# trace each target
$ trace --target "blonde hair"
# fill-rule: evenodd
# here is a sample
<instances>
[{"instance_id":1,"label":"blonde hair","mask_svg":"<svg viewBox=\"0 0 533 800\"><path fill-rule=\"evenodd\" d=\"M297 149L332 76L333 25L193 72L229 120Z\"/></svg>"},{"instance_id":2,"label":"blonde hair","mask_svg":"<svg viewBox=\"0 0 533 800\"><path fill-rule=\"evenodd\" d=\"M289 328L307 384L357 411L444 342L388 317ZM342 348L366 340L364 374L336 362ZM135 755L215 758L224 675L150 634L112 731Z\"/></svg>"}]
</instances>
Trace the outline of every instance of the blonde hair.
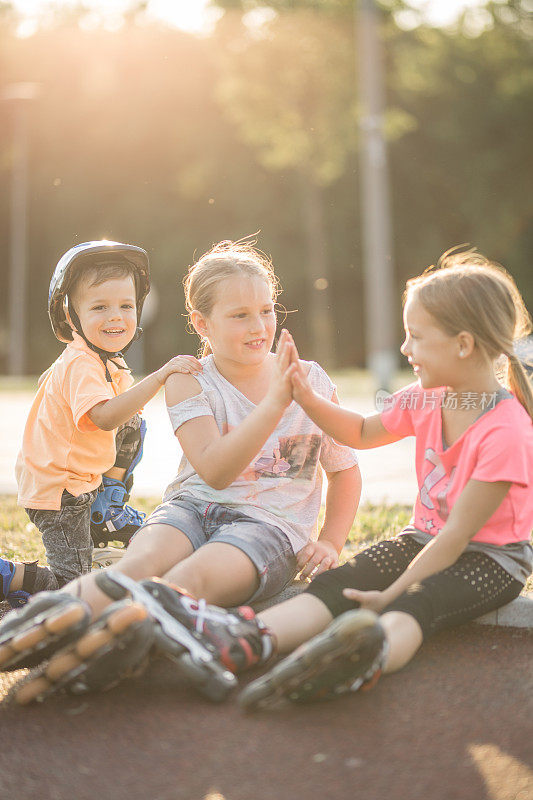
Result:
<instances>
[{"instance_id":1,"label":"blonde hair","mask_svg":"<svg viewBox=\"0 0 533 800\"><path fill-rule=\"evenodd\" d=\"M459 251L453 248L442 255L436 267L430 267L421 275L407 281L404 297L404 304L408 297L415 296L435 319L443 330L452 336L464 331L471 333L478 348L493 363L503 354L506 358L501 377L505 385L518 398L533 420L533 391L525 371L514 350L514 340L520 339L530 333L532 328L531 320L514 280L501 265L490 261L474 249Z\"/></svg>"},{"instance_id":2,"label":"blonde hair","mask_svg":"<svg viewBox=\"0 0 533 800\"><path fill-rule=\"evenodd\" d=\"M197 311L205 317L209 317L217 298L217 289L221 281L236 275L251 277L258 277L265 280L270 290L274 303L281 290L279 282L274 272L273 266L269 258L254 247L255 242L243 240L235 241L223 241L215 245L191 266L183 281L186 307L189 317L192 311ZM203 345L200 355L205 356L212 352L208 341L203 339Z\"/></svg>"}]
</instances>

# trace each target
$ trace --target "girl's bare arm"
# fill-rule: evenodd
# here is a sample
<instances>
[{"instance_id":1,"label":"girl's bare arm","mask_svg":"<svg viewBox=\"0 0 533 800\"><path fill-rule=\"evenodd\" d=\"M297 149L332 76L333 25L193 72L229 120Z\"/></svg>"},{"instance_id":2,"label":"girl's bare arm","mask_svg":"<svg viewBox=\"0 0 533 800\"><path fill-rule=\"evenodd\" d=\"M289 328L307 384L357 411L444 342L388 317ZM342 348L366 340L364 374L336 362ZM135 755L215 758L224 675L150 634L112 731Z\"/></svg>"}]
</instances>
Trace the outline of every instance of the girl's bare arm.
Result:
<instances>
[{"instance_id":1,"label":"girl's bare arm","mask_svg":"<svg viewBox=\"0 0 533 800\"><path fill-rule=\"evenodd\" d=\"M179 427L176 434L185 455L200 477L213 488L222 489L228 486L249 466L279 422L291 400L290 382L285 376L288 364L288 355L280 339L274 372L267 395L237 427L225 434L221 435L213 417L208 416L192 419ZM168 407L172 406L199 393L199 384L191 375L171 375L165 386Z\"/></svg>"},{"instance_id":2,"label":"girl's bare arm","mask_svg":"<svg viewBox=\"0 0 533 800\"><path fill-rule=\"evenodd\" d=\"M317 541L309 543L297 553L297 566L302 570L301 577L307 579L313 572L313 577L329 569L335 568L339 562L339 555L345 543L351 528L359 503L362 483L359 467L355 465L347 469L327 474L328 482L325 513L322 527Z\"/></svg>"}]
</instances>

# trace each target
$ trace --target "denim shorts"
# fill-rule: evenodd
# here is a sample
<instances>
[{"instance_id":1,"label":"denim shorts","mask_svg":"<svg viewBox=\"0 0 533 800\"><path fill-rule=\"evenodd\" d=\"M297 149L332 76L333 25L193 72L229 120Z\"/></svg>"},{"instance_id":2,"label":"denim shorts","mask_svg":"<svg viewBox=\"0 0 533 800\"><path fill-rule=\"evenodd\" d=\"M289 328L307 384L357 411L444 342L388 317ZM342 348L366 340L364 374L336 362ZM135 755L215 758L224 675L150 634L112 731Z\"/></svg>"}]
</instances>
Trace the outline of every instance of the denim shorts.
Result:
<instances>
[{"instance_id":1,"label":"denim shorts","mask_svg":"<svg viewBox=\"0 0 533 800\"><path fill-rule=\"evenodd\" d=\"M296 558L289 540L285 533L275 526L243 514L239 509L201 500L186 495L182 495L160 504L146 520L143 527L147 527L153 524L163 524L172 526L186 535L195 551L200 547L211 542L227 543L238 548L246 554L257 569L260 581L258 589L246 602L250 602L268 598L278 593L293 580L297 572Z\"/></svg>"}]
</instances>

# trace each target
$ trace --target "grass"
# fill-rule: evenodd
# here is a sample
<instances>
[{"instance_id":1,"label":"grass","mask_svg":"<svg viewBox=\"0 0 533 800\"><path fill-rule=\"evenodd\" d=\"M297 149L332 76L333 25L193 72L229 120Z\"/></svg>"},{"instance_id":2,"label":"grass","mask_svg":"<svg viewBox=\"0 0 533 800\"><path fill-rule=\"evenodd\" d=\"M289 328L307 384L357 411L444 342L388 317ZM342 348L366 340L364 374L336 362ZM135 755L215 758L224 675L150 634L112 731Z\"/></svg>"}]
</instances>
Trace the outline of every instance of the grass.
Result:
<instances>
[{"instance_id":1,"label":"grass","mask_svg":"<svg viewBox=\"0 0 533 800\"><path fill-rule=\"evenodd\" d=\"M18 507L14 496L0 495L0 555L13 560L31 560L38 559L42 563L46 563L45 554L40 535L35 527L29 520L24 510ZM347 559L355 552L370 543L389 537L400 530L408 522L411 512L410 508L402 506L381 507L366 505L361 507L350 533L348 542L343 552L343 560ZM135 505L141 511L149 512L154 509L158 501L154 498L137 499Z\"/></svg>"},{"instance_id":2,"label":"grass","mask_svg":"<svg viewBox=\"0 0 533 800\"><path fill-rule=\"evenodd\" d=\"M19 561L38 559L42 565L46 563L45 551L38 531L28 518L24 510L18 507L14 496L0 495L0 555L6 558ZM409 522L411 515L411 508L403 505L385 506L375 506L366 503L359 510L340 558L342 564L361 549L375 542L391 537L400 531ZM159 502L154 498L142 498L136 500L135 507L149 514ZM528 580L525 587L525 591L533 591L533 574Z\"/></svg>"}]
</instances>

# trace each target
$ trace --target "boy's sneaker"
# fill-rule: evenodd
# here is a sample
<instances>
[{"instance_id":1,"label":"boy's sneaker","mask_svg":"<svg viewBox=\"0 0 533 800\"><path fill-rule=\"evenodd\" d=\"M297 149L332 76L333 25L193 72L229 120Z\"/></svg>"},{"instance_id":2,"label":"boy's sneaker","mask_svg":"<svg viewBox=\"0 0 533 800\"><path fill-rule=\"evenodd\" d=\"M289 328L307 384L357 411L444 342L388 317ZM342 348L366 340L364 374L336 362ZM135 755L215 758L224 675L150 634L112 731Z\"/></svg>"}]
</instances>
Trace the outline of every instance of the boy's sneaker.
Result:
<instances>
[{"instance_id":1,"label":"boy's sneaker","mask_svg":"<svg viewBox=\"0 0 533 800\"><path fill-rule=\"evenodd\" d=\"M128 600L122 600L112 604L76 639L53 655L48 662L43 663L11 689L9 699L21 704L44 700L51 695L63 691L72 694L82 694L90 691L109 689L125 678L140 674L148 661L149 652L154 640L154 624L147 611L141 606Z\"/></svg>"},{"instance_id":2,"label":"boy's sneaker","mask_svg":"<svg viewBox=\"0 0 533 800\"><path fill-rule=\"evenodd\" d=\"M88 627L90 619L90 607L79 598L60 591L40 592L21 608L8 613L0 622L0 671L10 671L37 665L68 643L77 638Z\"/></svg>"},{"instance_id":3,"label":"boy's sneaker","mask_svg":"<svg viewBox=\"0 0 533 800\"><path fill-rule=\"evenodd\" d=\"M347 692L373 687L379 678L386 656L386 639L376 614L368 610L355 610L344 613L335 620L321 633L302 645L263 676L249 684L239 696L239 704L243 709L250 710L265 706L274 705L283 699L298 703L334 698Z\"/></svg>"},{"instance_id":4,"label":"boy's sneaker","mask_svg":"<svg viewBox=\"0 0 533 800\"><path fill-rule=\"evenodd\" d=\"M31 562L24 562L24 572L21 590L11 591L11 585L15 570L14 562L0 557L0 601L6 600L12 608L19 608L27 603L31 595L47 590L51 591L58 588L57 580L50 568L39 565L37 561Z\"/></svg>"},{"instance_id":5,"label":"boy's sneaker","mask_svg":"<svg viewBox=\"0 0 533 800\"><path fill-rule=\"evenodd\" d=\"M105 547L111 541L121 541L126 545L143 524L146 514L138 511L125 503L130 498L128 484L115 479L103 476L102 485L91 507L91 521L90 526L92 539L95 547Z\"/></svg>"}]
</instances>

